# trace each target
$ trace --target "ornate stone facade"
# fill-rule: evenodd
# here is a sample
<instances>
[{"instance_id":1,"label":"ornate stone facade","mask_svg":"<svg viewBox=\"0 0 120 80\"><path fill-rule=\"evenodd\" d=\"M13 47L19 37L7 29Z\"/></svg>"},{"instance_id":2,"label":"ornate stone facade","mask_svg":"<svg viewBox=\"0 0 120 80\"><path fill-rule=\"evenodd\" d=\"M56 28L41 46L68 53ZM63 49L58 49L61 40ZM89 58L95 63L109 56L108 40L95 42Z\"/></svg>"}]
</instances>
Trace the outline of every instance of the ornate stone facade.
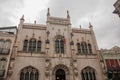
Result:
<instances>
[{"instance_id":1,"label":"ornate stone facade","mask_svg":"<svg viewBox=\"0 0 120 80\"><path fill-rule=\"evenodd\" d=\"M100 61L98 52L98 48L95 36L93 29L93 27L90 23L88 29L78 28L72 28L69 13L67 10L67 17L65 18L54 17L50 15L49 9L48 8L47 19L46 24L37 24L36 21L33 23L26 23L24 22L25 20L23 15L21 19L20 18L20 22L18 26L18 31L16 39L13 46L12 53L13 54L9 54L11 58L8 64L9 69L6 69L6 75L4 78L7 80L104 80L103 73L101 69Z\"/></svg>"}]
</instances>

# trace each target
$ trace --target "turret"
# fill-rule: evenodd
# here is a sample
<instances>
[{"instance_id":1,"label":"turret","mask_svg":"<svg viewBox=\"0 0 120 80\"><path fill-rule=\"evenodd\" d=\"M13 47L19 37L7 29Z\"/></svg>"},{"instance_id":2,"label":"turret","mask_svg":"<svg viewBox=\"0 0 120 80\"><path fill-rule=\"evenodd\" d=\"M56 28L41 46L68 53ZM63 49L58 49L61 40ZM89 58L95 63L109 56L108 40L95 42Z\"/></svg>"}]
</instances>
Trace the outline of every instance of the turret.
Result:
<instances>
[{"instance_id":1,"label":"turret","mask_svg":"<svg viewBox=\"0 0 120 80\"><path fill-rule=\"evenodd\" d=\"M50 9L48 7L47 17L50 16Z\"/></svg>"}]
</instances>

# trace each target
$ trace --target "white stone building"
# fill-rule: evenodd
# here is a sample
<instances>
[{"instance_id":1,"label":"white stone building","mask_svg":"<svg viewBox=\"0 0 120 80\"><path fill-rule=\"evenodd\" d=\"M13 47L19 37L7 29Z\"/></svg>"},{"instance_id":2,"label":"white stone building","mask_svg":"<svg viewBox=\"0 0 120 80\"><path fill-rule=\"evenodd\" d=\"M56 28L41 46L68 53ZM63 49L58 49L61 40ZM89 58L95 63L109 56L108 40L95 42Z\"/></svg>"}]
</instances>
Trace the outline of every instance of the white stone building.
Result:
<instances>
[{"instance_id":1,"label":"white stone building","mask_svg":"<svg viewBox=\"0 0 120 80\"><path fill-rule=\"evenodd\" d=\"M67 17L65 18L54 17L50 15L49 9L48 8L47 19L46 24L37 24L36 21L33 23L26 23L24 22L25 20L23 15L21 19L20 18L20 22L18 26L18 31L14 46L13 47L10 61L9 68L6 74L6 80L104 80L103 77L103 73L101 69L100 61L98 52L98 48L95 36L93 29L93 26L90 24L88 29L78 28L72 28L69 13L67 10Z\"/></svg>"}]
</instances>

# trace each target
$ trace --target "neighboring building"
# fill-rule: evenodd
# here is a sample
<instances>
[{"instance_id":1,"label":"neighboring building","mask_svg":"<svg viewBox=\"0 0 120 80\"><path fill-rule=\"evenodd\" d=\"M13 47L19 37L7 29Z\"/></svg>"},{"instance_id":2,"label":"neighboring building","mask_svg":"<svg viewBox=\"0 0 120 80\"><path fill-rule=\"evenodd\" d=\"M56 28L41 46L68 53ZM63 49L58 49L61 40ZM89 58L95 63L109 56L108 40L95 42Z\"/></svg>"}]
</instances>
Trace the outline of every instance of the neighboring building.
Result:
<instances>
[{"instance_id":1,"label":"neighboring building","mask_svg":"<svg viewBox=\"0 0 120 80\"><path fill-rule=\"evenodd\" d=\"M12 52L13 46L15 41L16 35L14 32L15 31L16 32L17 31L17 27L13 26L15 27L11 26L9 27L3 27L5 28L1 27L0 28L0 80L5 80L3 79L7 77L7 73L9 66L10 59Z\"/></svg>"},{"instance_id":2,"label":"neighboring building","mask_svg":"<svg viewBox=\"0 0 120 80\"><path fill-rule=\"evenodd\" d=\"M104 72L106 75L108 79L109 80L120 80L120 47L114 46L116 47L114 47L110 49L102 49L99 51L101 55L101 63L103 64L103 68Z\"/></svg>"},{"instance_id":3,"label":"neighboring building","mask_svg":"<svg viewBox=\"0 0 120 80\"><path fill-rule=\"evenodd\" d=\"M20 20L20 22L18 26L18 31L15 43L14 47L13 45L12 53L10 61L7 65L9 65L8 72L7 74L6 72L6 80L104 80L103 75L102 69L100 63L99 55L98 52L98 48L95 36L93 29L93 25L89 24L89 29L77 28L71 28L71 23L69 13L67 10L67 16L66 18L52 17L50 14L49 9L48 9L46 25L42 24L37 24L36 21L33 23L24 23L24 15Z\"/></svg>"},{"instance_id":4,"label":"neighboring building","mask_svg":"<svg viewBox=\"0 0 120 80\"><path fill-rule=\"evenodd\" d=\"M117 0L114 5L115 9L113 12L114 13L118 15L120 18L120 0Z\"/></svg>"}]
</instances>

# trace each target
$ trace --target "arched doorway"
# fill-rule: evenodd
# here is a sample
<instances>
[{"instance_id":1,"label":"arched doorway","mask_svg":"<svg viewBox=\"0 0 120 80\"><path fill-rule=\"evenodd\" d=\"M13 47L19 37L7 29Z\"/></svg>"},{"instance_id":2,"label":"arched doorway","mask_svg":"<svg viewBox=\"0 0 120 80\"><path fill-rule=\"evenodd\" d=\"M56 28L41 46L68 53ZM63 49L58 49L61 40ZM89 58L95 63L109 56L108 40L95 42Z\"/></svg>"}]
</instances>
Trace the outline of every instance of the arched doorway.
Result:
<instances>
[{"instance_id":1,"label":"arched doorway","mask_svg":"<svg viewBox=\"0 0 120 80\"><path fill-rule=\"evenodd\" d=\"M62 69L58 69L56 72L56 80L66 80L66 75L64 70Z\"/></svg>"},{"instance_id":2,"label":"arched doorway","mask_svg":"<svg viewBox=\"0 0 120 80\"><path fill-rule=\"evenodd\" d=\"M70 80L70 72L68 68L66 68L68 67L62 64L58 64L60 65L56 65L53 69L52 74L52 80Z\"/></svg>"}]
</instances>

